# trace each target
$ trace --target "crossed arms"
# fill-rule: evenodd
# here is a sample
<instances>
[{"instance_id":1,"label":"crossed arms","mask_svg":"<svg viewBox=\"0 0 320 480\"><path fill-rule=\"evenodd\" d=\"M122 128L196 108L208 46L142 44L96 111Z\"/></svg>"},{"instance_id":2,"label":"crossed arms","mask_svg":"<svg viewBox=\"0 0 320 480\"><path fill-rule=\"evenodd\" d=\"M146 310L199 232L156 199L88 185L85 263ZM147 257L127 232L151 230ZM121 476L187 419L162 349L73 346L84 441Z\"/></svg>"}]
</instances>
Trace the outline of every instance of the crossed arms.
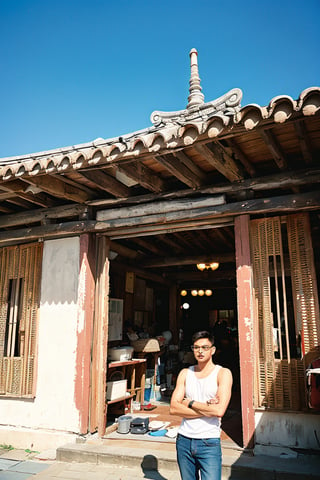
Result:
<instances>
[{"instance_id":1,"label":"crossed arms","mask_svg":"<svg viewBox=\"0 0 320 480\"><path fill-rule=\"evenodd\" d=\"M230 370L226 368L221 368L218 373L218 389L216 397L207 402L203 402L193 401L192 408L187 407L192 399L185 397L185 382L188 369L183 369L179 374L177 379L176 386L171 398L170 409L170 414L176 415L186 418L212 417L213 416L222 417L227 409L231 397L232 379L232 375Z\"/></svg>"}]
</instances>

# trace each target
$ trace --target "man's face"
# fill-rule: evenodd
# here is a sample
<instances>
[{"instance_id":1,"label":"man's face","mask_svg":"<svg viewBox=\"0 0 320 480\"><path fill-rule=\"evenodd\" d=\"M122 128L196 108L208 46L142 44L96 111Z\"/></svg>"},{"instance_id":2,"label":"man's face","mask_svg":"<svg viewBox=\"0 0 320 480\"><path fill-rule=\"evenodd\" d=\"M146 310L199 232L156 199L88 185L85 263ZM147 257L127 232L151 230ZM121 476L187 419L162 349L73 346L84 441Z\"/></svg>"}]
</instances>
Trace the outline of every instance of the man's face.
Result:
<instances>
[{"instance_id":1,"label":"man's face","mask_svg":"<svg viewBox=\"0 0 320 480\"><path fill-rule=\"evenodd\" d=\"M193 352L195 357L197 361L209 360L215 351L215 348L207 338L203 338L195 341L192 347Z\"/></svg>"}]
</instances>

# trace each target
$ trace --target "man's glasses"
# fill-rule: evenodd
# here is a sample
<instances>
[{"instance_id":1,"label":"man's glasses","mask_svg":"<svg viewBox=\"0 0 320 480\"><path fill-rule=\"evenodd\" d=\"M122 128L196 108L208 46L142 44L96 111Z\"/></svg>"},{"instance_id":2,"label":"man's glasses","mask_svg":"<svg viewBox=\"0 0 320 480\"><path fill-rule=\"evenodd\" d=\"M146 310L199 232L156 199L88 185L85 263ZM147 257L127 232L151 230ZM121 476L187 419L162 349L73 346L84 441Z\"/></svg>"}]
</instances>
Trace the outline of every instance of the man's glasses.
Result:
<instances>
[{"instance_id":1,"label":"man's glasses","mask_svg":"<svg viewBox=\"0 0 320 480\"><path fill-rule=\"evenodd\" d=\"M192 345L191 347L192 351L199 351L200 349L204 351L206 351L210 350L213 346L214 345L203 345L205 346Z\"/></svg>"}]
</instances>

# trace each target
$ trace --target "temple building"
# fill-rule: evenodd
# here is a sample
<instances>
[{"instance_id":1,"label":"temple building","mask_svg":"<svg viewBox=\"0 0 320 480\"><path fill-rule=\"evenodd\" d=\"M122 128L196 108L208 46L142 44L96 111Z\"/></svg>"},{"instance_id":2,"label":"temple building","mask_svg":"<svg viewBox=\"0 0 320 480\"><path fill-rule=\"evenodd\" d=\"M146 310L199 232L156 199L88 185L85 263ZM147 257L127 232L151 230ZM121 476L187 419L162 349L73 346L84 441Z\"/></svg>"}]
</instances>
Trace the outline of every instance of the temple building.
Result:
<instances>
[{"instance_id":1,"label":"temple building","mask_svg":"<svg viewBox=\"0 0 320 480\"><path fill-rule=\"evenodd\" d=\"M0 159L0 443L23 444L31 435L35 446L51 448L76 439L80 435L97 432L103 438L113 402L106 400L110 350L131 345L129 328L141 339L157 339L166 359L158 357L159 377L156 386L164 384L169 393L180 368L192 362L190 343L194 331L205 330L215 333L218 350L217 363L224 362L232 369L234 380L233 394L238 396L242 447L281 446L320 450L320 404L308 387L307 369L320 355L319 281L320 251L320 87L306 88L296 100L286 95L275 96L265 107L254 104L241 106L242 92L237 87L215 100L206 102L200 83L197 50L190 51L191 74L186 108L180 111L151 113L151 127L117 137L38 153ZM128 384L128 402L141 392L142 384Z\"/></svg>"}]
</instances>

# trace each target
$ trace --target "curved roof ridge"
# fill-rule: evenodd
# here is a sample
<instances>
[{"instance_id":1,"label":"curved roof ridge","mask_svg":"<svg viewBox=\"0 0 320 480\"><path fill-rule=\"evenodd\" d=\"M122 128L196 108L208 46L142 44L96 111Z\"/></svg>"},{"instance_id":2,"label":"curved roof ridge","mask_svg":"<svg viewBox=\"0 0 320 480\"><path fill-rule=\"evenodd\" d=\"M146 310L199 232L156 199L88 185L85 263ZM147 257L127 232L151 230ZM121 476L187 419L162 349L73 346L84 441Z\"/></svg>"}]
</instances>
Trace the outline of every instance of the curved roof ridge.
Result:
<instances>
[{"instance_id":1,"label":"curved roof ridge","mask_svg":"<svg viewBox=\"0 0 320 480\"><path fill-rule=\"evenodd\" d=\"M16 164L25 166L25 170L29 171L37 162L42 165L41 160L51 159L50 161L56 160L56 168L60 165L60 160L67 156L72 155L70 166L77 163L76 159L83 152L86 159L89 159L96 150L103 147L110 147L115 144L122 144L125 148L118 155L129 154L135 143L142 141L147 151L152 143L151 136L161 134L166 140L166 130L170 130L172 142L172 136L179 137L184 130L172 127L182 127L193 124L199 124L198 132L205 132L215 119L220 119L221 127L214 129L211 136L220 135L225 129L242 123L251 111L259 112L261 119L272 117L276 105L282 102L292 104L292 113L300 111L305 116L318 113L320 102L320 87L309 87L302 91L298 99L294 101L289 95L280 95L272 98L267 106L262 107L254 103L246 105L241 108L237 106L237 100L242 93L240 89L233 89L227 94L215 100L196 107L192 113L191 118L185 117L183 122L173 121L172 116L170 122L164 124L160 122L158 126L149 127L119 136L106 139L98 138L90 142L23 155L0 158L0 174L3 178L10 177L18 174L19 169L11 167ZM225 108L228 101L232 106L219 110L213 110L216 105L223 104ZM290 112L279 116L282 121L289 117ZM249 129L254 128L261 121L259 120L248 127ZM211 115L207 115L206 108L213 108ZM176 115L188 110L170 112ZM234 108L238 109L235 114Z\"/></svg>"}]
</instances>

